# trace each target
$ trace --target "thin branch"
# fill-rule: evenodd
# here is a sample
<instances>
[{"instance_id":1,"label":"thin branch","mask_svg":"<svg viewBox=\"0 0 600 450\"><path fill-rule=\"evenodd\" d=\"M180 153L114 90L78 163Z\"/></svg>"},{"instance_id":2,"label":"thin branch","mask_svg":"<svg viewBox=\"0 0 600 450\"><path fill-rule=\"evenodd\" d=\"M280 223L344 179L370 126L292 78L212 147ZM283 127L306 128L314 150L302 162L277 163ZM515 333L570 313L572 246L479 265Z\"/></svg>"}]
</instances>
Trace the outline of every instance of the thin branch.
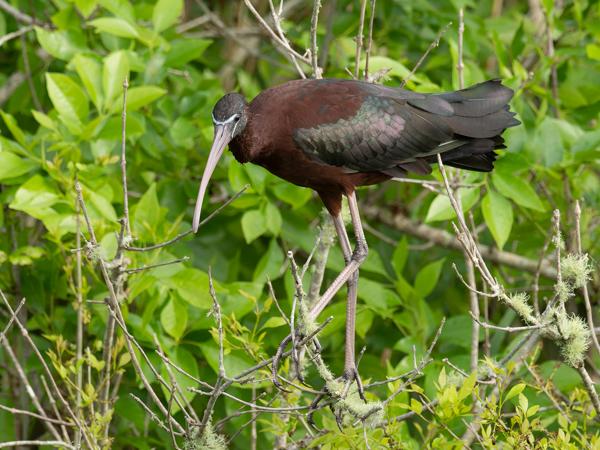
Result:
<instances>
[{"instance_id":1,"label":"thin branch","mask_svg":"<svg viewBox=\"0 0 600 450\"><path fill-rule=\"evenodd\" d=\"M6 43L7 42L13 39L18 38L22 35L34 29L35 28L31 25L21 28L16 31L9 33L5 34L4 36L0 37L0 47Z\"/></svg>"},{"instance_id":2,"label":"thin branch","mask_svg":"<svg viewBox=\"0 0 600 450\"><path fill-rule=\"evenodd\" d=\"M587 321L591 333L592 340L597 351L600 356L600 344L596 335L593 331L595 328L593 317L593 311L590 300L587 284L585 281L582 287L581 287L585 304ZM576 247L577 252L579 255L583 255L581 241L581 207L578 199L575 203L575 207L574 211L575 215L575 225Z\"/></svg>"},{"instance_id":3,"label":"thin branch","mask_svg":"<svg viewBox=\"0 0 600 450\"><path fill-rule=\"evenodd\" d=\"M48 417L29 411L8 407L4 405L0 404L0 409L8 412L12 414L20 414L25 415L36 418L43 421L47 421L54 424L72 427L76 426L72 423L61 420Z\"/></svg>"},{"instance_id":4,"label":"thin branch","mask_svg":"<svg viewBox=\"0 0 600 450\"><path fill-rule=\"evenodd\" d=\"M369 217L378 219L379 221L400 231L423 240L445 248L462 251L463 247L462 243L454 236L447 232L418 222L411 219L400 213L393 214L385 208L377 207L366 203L362 205L362 211ZM538 266L538 262L521 256L514 253L503 251L490 246L483 245L479 245L479 251L483 258L500 265L505 265L520 270L535 273ZM556 279L556 269L546 260L544 260L541 267L540 272L542 276L552 279Z\"/></svg>"},{"instance_id":5,"label":"thin branch","mask_svg":"<svg viewBox=\"0 0 600 450\"><path fill-rule=\"evenodd\" d=\"M432 41L427 49L417 62L411 71L402 81L399 87L403 88L406 84L412 77L417 71L424 62L428 55L434 48L438 47L442 36L443 36L452 24L452 22L449 22L439 31L435 39Z\"/></svg>"},{"instance_id":6,"label":"thin branch","mask_svg":"<svg viewBox=\"0 0 600 450\"><path fill-rule=\"evenodd\" d=\"M373 34L373 30L375 14L376 0L371 0L370 7L370 17L369 26L368 39L367 46L365 52L365 57L364 80L370 80L369 75L369 62L372 48Z\"/></svg>"},{"instance_id":7,"label":"thin branch","mask_svg":"<svg viewBox=\"0 0 600 450\"><path fill-rule=\"evenodd\" d=\"M458 56L457 69L459 85L459 89L464 89L464 75L463 52L464 24L464 9L460 7L459 12L459 17L458 40Z\"/></svg>"},{"instance_id":8,"label":"thin branch","mask_svg":"<svg viewBox=\"0 0 600 450\"><path fill-rule=\"evenodd\" d=\"M193 230L189 229L189 230L179 234L173 238L168 240L161 243L155 244L145 247L138 247L126 246L125 250L129 251L138 252L144 252L153 250L168 246L193 233ZM200 222L199 227L200 227L208 222L218 214L226 207L242 195L249 185L245 185L244 187L220 206L203 220Z\"/></svg>"},{"instance_id":9,"label":"thin branch","mask_svg":"<svg viewBox=\"0 0 600 450\"><path fill-rule=\"evenodd\" d=\"M15 441L0 443L0 448L18 447L29 446L34 446L36 447L43 446L62 447L70 449L76 450L76 447L63 441L57 440L46 440L48 441L40 440L22 440L18 441Z\"/></svg>"},{"instance_id":10,"label":"thin branch","mask_svg":"<svg viewBox=\"0 0 600 450\"><path fill-rule=\"evenodd\" d=\"M128 243L131 239L131 232L129 215L128 189L127 184L126 138L127 96L129 85L127 75L123 82L123 97L121 123L122 127L121 144L121 159L120 163L122 180L123 198L123 209L125 229L125 236L123 242L120 242L121 245Z\"/></svg>"},{"instance_id":11,"label":"thin branch","mask_svg":"<svg viewBox=\"0 0 600 450\"><path fill-rule=\"evenodd\" d=\"M130 274L137 273L144 271L149 270L160 267L181 263L189 260L190 258L187 256L183 256L185 257L175 259L160 263L147 265L142 266L138 268L126 269L122 272Z\"/></svg>"},{"instance_id":12,"label":"thin branch","mask_svg":"<svg viewBox=\"0 0 600 450\"><path fill-rule=\"evenodd\" d=\"M311 20L310 39L311 48L310 49L310 55L313 72L315 78L318 79L322 78L322 69L318 65L318 55L317 36L317 32L319 11L321 7L321 0L314 0L313 9Z\"/></svg>"},{"instance_id":13,"label":"thin branch","mask_svg":"<svg viewBox=\"0 0 600 450\"><path fill-rule=\"evenodd\" d=\"M490 324L480 320L472 311L469 311L471 318L479 324L483 328L501 331L510 332L517 332L534 330L542 328L546 326L546 324L542 323L534 325L526 326L518 326L514 327L510 326L498 326Z\"/></svg>"},{"instance_id":14,"label":"thin branch","mask_svg":"<svg viewBox=\"0 0 600 450\"><path fill-rule=\"evenodd\" d=\"M12 6L4 0L0 0L0 8L20 22L29 25L34 25L38 23L36 19L20 11Z\"/></svg>"},{"instance_id":15,"label":"thin branch","mask_svg":"<svg viewBox=\"0 0 600 450\"><path fill-rule=\"evenodd\" d=\"M367 0L361 0L359 27L358 33L356 37L355 63L354 74L354 79L359 79L360 61L361 53L363 45L363 35L366 7Z\"/></svg>"}]
</instances>

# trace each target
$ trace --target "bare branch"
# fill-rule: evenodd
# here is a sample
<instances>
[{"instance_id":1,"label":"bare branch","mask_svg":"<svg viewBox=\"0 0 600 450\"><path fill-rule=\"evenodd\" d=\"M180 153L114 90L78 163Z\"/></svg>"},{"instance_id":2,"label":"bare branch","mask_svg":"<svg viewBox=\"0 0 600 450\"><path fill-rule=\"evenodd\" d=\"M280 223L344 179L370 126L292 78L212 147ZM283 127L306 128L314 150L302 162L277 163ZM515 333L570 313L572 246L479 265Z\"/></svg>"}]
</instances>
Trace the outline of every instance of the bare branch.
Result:
<instances>
[{"instance_id":1,"label":"bare branch","mask_svg":"<svg viewBox=\"0 0 600 450\"><path fill-rule=\"evenodd\" d=\"M168 246L193 233L193 230L189 229L189 230L179 234L173 238L161 243L155 244L145 247L138 247L126 246L125 250L136 252L144 252L153 250ZM244 187L215 210L204 219L200 222L199 227L200 227L208 222L222 211L226 207L242 195L249 185L245 185Z\"/></svg>"},{"instance_id":2,"label":"bare branch","mask_svg":"<svg viewBox=\"0 0 600 450\"><path fill-rule=\"evenodd\" d=\"M314 78L318 79L322 78L322 69L318 65L318 55L317 36L317 32L319 11L321 7L321 0L314 0L312 17L311 18L310 42L311 46L310 51L311 64L313 69Z\"/></svg>"},{"instance_id":3,"label":"bare branch","mask_svg":"<svg viewBox=\"0 0 600 450\"><path fill-rule=\"evenodd\" d=\"M452 22L450 22L440 30L437 35L435 39L432 41L427 49L417 62L409 74L402 81L399 87L403 88L406 84L418 70L425 60L430 52L435 48L438 47L442 36L443 36L452 24Z\"/></svg>"},{"instance_id":4,"label":"bare branch","mask_svg":"<svg viewBox=\"0 0 600 450\"><path fill-rule=\"evenodd\" d=\"M360 60L363 43L363 35L366 7L367 0L361 0L359 27L358 33L356 37L355 65L353 79L359 79L360 64Z\"/></svg>"}]
</instances>

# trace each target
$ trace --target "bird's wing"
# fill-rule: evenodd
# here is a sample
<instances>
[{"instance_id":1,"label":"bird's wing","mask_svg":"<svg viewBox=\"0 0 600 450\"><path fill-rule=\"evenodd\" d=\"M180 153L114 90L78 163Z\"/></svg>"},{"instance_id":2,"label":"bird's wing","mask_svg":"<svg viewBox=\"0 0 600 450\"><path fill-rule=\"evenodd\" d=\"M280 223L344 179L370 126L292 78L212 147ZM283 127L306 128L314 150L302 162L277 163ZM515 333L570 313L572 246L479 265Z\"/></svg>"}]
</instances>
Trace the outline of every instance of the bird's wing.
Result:
<instances>
[{"instance_id":1,"label":"bird's wing","mask_svg":"<svg viewBox=\"0 0 600 450\"><path fill-rule=\"evenodd\" d=\"M455 140L451 127L440 121L436 121L432 113L412 105L408 100L377 96L367 96L356 114L348 118L310 128L297 129L293 136L298 146L312 157L324 163L358 171L376 171L388 169L401 164L406 164L408 169L415 170L424 164L419 164L419 158L441 152L440 144L450 150ZM429 109L437 109L437 113L448 114L445 105L426 97L414 101Z\"/></svg>"},{"instance_id":2,"label":"bird's wing","mask_svg":"<svg viewBox=\"0 0 600 450\"><path fill-rule=\"evenodd\" d=\"M395 90L389 88L374 90L365 96L361 106L353 116L314 126L295 130L294 141L309 156L323 163L343 167L351 171L380 171L396 176L409 171L426 174L431 171L429 164L435 161L435 154L441 154L450 161L458 161L467 157L473 157L477 160L475 170L490 170L494 155L492 150L501 146L502 140L498 135L515 121L506 104L512 95L512 91L491 80L466 90L448 94L427 95Z\"/></svg>"}]
</instances>

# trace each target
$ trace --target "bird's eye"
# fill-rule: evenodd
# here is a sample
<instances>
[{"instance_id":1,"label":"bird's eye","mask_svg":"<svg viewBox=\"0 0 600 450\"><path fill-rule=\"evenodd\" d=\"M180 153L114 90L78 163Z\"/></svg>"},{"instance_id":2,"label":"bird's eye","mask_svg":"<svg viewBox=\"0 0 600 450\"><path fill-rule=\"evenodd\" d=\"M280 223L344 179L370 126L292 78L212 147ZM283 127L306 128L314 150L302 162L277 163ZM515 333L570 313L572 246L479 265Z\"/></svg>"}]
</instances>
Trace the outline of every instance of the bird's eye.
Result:
<instances>
[{"instance_id":1,"label":"bird's eye","mask_svg":"<svg viewBox=\"0 0 600 450\"><path fill-rule=\"evenodd\" d=\"M234 117L234 121L237 122L240 120L240 116L238 115L237 115Z\"/></svg>"}]
</instances>

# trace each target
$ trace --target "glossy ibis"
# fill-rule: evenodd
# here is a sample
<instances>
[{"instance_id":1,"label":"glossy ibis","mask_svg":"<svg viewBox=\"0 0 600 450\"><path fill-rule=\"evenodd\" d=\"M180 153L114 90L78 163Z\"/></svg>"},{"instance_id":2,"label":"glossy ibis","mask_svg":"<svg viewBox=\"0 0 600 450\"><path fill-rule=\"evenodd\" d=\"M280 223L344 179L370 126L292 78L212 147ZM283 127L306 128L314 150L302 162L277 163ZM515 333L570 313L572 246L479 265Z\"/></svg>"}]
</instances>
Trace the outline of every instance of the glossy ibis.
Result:
<instances>
[{"instance_id":1,"label":"glossy ibis","mask_svg":"<svg viewBox=\"0 0 600 450\"><path fill-rule=\"evenodd\" d=\"M317 192L333 219L347 265L312 308L310 316L316 318L343 284L347 284L346 333L344 377L349 382L356 380L360 389L360 379L356 370L354 345L358 268L367 256L368 249L360 218L355 192L356 186L371 185L412 172L429 175L439 153L444 164L463 169L486 172L492 170L496 155L494 149L504 148L501 133L507 128L519 124L507 105L514 92L496 80L491 80L460 91L436 94L426 94L353 80L327 79L310 79L292 81L263 91L249 103L238 93L227 94L218 101L213 109L214 139L200 185L193 221L193 231L197 232L203 198L210 178L227 144L239 163L251 162L296 185L312 188ZM343 195L347 196L356 243L353 250L340 213Z\"/></svg>"}]
</instances>

